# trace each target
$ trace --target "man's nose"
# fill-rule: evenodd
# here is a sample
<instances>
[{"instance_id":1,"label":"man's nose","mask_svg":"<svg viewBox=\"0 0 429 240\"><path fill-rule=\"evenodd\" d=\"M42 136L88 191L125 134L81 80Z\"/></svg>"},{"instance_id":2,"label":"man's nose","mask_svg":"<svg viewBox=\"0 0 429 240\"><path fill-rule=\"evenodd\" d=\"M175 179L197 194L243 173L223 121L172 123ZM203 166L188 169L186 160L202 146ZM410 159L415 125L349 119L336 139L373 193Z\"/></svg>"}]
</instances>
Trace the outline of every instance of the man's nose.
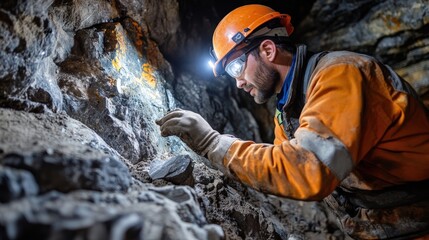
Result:
<instances>
[{"instance_id":1,"label":"man's nose","mask_svg":"<svg viewBox=\"0 0 429 240\"><path fill-rule=\"evenodd\" d=\"M236 78L235 81L236 79L236 84L237 88L241 89L246 85L246 81L245 80L240 78Z\"/></svg>"}]
</instances>

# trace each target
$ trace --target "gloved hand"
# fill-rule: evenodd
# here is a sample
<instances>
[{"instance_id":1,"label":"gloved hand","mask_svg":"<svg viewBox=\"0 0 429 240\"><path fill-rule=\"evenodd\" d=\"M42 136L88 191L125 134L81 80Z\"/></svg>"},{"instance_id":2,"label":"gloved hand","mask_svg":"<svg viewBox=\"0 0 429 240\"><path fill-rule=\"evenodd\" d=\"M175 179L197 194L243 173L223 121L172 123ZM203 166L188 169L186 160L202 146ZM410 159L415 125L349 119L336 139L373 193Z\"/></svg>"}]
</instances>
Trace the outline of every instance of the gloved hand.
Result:
<instances>
[{"instance_id":1,"label":"gloved hand","mask_svg":"<svg viewBox=\"0 0 429 240\"><path fill-rule=\"evenodd\" d=\"M163 137L174 135L178 136L181 140L187 144L192 150L199 154L204 156L207 152L211 144L217 142L220 134L216 131L211 128L207 121L198 114L193 112L180 109L176 109L167 113L164 117L155 122L160 126L161 134Z\"/></svg>"},{"instance_id":2,"label":"gloved hand","mask_svg":"<svg viewBox=\"0 0 429 240\"><path fill-rule=\"evenodd\" d=\"M208 157L212 162L216 162L216 165L222 164L222 159L229 147L236 138L232 138L226 135L222 135L218 132L214 130L202 116L194 112L180 109L176 109L167 113L163 118L156 120L156 124L160 125L161 135L165 137L173 135L177 136L199 155L204 156L208 155Z\"/></svg>"}]
</instances>

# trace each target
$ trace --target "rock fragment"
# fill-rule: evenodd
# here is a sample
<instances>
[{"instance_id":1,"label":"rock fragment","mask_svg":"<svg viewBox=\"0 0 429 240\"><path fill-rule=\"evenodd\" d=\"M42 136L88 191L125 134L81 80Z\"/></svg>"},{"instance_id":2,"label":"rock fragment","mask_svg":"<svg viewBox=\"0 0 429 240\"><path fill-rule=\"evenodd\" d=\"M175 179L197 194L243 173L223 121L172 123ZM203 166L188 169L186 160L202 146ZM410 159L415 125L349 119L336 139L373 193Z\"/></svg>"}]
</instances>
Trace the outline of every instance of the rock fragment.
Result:
<instances>
[{"instance_id":1,"label":"rock fragment","mask_svg":"<svg viewBox=\"0 0 429 240\"><path fill-rule=\"evenodd\" d=\"M193 185L194 181L192 174L193 166L191 159L189 155L180 155L171 158L164 162L153 165L149 172L150 177L154 180L159 179L164 179L175 184L182 185Z\"/></svg>"}]
</instances>

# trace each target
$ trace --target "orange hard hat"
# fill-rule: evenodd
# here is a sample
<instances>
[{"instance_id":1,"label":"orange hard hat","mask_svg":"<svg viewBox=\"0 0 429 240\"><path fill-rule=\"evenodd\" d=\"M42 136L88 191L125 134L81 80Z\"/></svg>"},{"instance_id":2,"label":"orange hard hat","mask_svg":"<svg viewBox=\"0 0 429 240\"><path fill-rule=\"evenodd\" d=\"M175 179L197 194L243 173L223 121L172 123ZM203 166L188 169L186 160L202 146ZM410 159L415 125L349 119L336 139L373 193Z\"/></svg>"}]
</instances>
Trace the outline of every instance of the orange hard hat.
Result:
<instances>
[{"instance_id":1,"label":"orange hard hat","mask_svg":"<svg viewBox=\"0 0 429 240\"><path fill-rule=\"evenodd\" d=\"M239 7L229 13L220 21L215 30L213 36L213 45L212 54L216 61L213 68L214 75L217 76L223 72L224 66L223 66L225 58L232 50L246 39L256 37L255 34L265 37L267 32L258 34L254 31L259 27L271 20L277 18L279 19L285 36L290 36L294 29L290 21L290 16L286 14L281 14L266 6L257 4L251 4Z\"/></svg>"}]
</instances>

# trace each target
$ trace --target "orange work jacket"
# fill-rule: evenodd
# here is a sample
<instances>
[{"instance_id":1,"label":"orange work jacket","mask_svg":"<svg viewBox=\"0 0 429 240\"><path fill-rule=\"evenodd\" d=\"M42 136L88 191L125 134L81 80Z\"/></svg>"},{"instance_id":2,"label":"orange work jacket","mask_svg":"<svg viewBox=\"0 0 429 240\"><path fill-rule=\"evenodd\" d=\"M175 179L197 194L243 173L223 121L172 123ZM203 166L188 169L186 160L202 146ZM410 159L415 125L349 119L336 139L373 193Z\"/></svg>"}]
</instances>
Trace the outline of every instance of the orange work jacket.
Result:
<instances>
[{"instance_id":1,"label":"orange work jacket","mask_svg":"<svg viewBox=\"0 0 429 240\"><path fill-rule=\"evenodd\" d=\"M340 183L349 188L368 190L381 189L388 186L429 179L429 119L420 102L392 84L392 77L374 58L354 53L342 51L330 53L321 59L312 74L311 83L307 91L306 102L299 119L299 127L295 133L295 138L288 140L282 126L275 117L275 137L274 144L262 144L251 141L235 140L224 156L223 163L227 171L244 183L261 191L289 198L303 200L321 200L330 194Z\"/></svg>"}]
</instances>

